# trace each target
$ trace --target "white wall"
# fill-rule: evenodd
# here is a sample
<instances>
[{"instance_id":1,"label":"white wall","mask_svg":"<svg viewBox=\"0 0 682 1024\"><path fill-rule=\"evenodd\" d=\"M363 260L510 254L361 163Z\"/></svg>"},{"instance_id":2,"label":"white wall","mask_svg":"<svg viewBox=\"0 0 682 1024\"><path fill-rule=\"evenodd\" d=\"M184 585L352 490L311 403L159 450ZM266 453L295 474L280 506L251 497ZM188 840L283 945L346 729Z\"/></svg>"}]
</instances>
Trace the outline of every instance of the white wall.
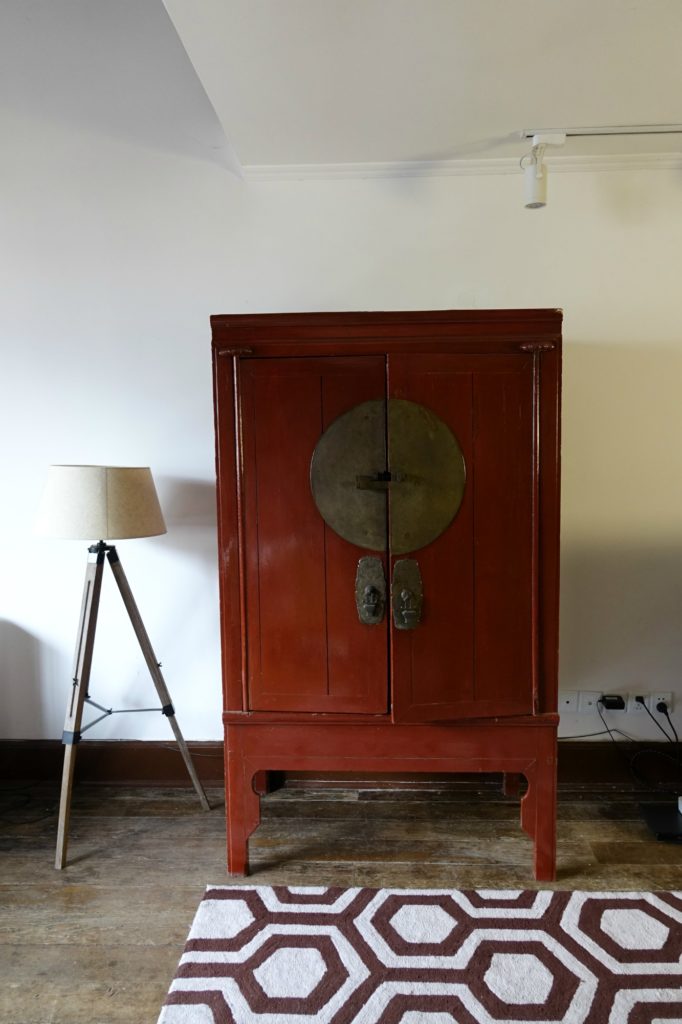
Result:
<instances>
[{"instance_id":1,"label":"white wall","mask_svg":"<svg viewBox=\"0 0 682 1024\"><path fill-rule=\"evenodd\" d=\"M48 463L149 464L154 471L170 532L161 538L120 543L119 550L172 694L185 735L195 740L221 737L209 314L216 312L554 306L565 309L562 687L617 692L675 690L682 707L682 450L678 440L682 426L682 331L677 302L682 231L682 178L673 170L553 174L550 205L543 211L523 210L521 175L419 179L240 182L217 165L35 117L4 115L0 197L3 253L0 552L0 736L19 738L61 736L85 559L83 544L35 538L31 527ZM116 707L154 703L152 687L111 579L106 578L93 671L93 696ZM166 738L168 725L159 714L109 718L90 736ZM655 735L639 717L610 715L610 721L637 736ZM564 734L598 729L597 716L578 716L563 723Z\"/></svg>"}]
</instances>

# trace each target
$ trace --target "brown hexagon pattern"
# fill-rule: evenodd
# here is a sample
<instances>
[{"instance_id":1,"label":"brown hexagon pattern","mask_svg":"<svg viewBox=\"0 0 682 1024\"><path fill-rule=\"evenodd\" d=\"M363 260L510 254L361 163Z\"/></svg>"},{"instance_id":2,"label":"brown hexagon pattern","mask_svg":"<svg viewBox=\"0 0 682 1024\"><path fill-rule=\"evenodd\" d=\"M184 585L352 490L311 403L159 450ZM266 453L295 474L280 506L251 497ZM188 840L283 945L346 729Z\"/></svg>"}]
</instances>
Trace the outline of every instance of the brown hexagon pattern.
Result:
<instances>
[{"instance_id":1,"label":"brown hexagon pattern","mask_svg":"<svg viewBox=\"0 0 682 1024\"><path fill-rule=\"evenodd\" d=\"M209 886L198 910L158 1024L381 1024L682 1024L682 893L422 890Z\"/></svg>"}]
</instances>

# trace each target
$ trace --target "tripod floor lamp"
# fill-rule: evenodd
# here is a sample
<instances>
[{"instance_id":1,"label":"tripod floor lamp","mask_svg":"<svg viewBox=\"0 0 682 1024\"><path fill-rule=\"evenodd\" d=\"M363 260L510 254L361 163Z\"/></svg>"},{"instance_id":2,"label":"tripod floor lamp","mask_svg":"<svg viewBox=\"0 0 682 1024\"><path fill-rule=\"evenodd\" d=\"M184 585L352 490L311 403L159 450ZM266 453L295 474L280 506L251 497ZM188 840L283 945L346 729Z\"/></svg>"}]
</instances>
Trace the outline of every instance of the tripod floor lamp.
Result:
<instances>
[{"instance_id":1,"label":"tripod floor lamp","mask_svg":"<svg viewBox=\"0 0 682 1024\"><path fill-rule=\"evenodd\" d=\"M89 695L89 684L101 587L105 558L110 566L148 667L161 704L160 708L126 709L121 711L160 711L168 719L192 782L204 809L209 811L209 804L176 719L170 695L115 547L104 540L100 540L89 547L72 680L62 740L65 750L60 799L55 867L61 869L65 867L71 799L77 745L85 731L111 714L120 713L97 703ZM44 536L83 540L142 538L167 533L150 470L145 467L78 466L58 465L50 467L37 527ZM83 710L86 703L102 713L87 725L82 727Z\"/></svg>"}]
</instances>

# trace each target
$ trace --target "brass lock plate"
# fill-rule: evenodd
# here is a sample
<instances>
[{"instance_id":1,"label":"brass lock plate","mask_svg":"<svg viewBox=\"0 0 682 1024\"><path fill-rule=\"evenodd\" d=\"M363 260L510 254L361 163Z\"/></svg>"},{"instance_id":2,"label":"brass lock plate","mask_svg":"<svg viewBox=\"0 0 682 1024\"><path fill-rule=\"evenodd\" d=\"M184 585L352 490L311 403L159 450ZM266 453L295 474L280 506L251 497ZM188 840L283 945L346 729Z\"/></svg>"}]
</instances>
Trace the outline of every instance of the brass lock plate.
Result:
<instances>
[{"instance_id":1,"label":"brass lock plate","mask_svg":"<svg viewBox=\"0 0 682 1024\"><path fill-rule=\"evenodd\" d=\"M379 551L390 550L395 556L417 550L435 540L451 523L458 511L464 494L466 471L464 459L459 443L450 429L436 414L422 405L402 399L378 400L363 402L336 419L321 436L312 457L310 472L311 490L319 511L329 526L339 535L357 546Z\"/></svg>"},{"instance_id":2,"label":"brass lock plate","mask_svg":"<svg viewBox=\"0 0 682 1024\"><path fill-rule=\"evenodd\" d=\"M366 625L378 625L384 620L386 601L386 582L383 563L381 559L367 555L359 560L356 574L355 593L357 611L360 622Z\"/></svg>"},{"instance_id":3,"label":"brass lock plate","mask_svg":"<svg viewBox=\"0 0 682 1024\"><path fill-rule=\"evenodd\" d=\"M411 559L399 559L394 563L391 590L391 601L394 625L399 630L408 630L416 628L421 621L423 604L423 588L422 579L418 563Z\"/></svg>"}]
</instances>

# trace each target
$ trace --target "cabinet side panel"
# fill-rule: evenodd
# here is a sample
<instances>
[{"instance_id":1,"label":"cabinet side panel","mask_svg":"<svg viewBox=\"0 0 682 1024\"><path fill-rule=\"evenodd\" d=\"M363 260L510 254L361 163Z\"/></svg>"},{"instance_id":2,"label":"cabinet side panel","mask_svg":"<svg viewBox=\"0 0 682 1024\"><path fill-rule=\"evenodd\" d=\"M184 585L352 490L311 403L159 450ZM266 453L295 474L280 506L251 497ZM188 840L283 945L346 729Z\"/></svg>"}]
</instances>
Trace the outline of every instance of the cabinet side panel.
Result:
<instances>
[{"instance_id":1,"label":"cabinet side panel","mask_svg":"<svg viewBox=\"0 0 682 1024\"><path fill-rule=\"evenodd\" d=\"M558 342L555 349L542 354L540 378L540 560L540 694L540 712L553 712L557 710L558 688L559 615L560 461L561 411L561 346Z\"/></svg>"},{"instance_id":2,"label":"cabinet side panel","mask_svg":"<svg viewBox=\"0 0 682 1024\"><path fill-rule=\"evenodd\" d=\"M218 539L221 637L223 685L223 705L226 710L243 710L242 674L243 670L242 615L239 546L237 445L235 423L235 387L233 359L214 353L214 403L218 520Z\"/></svg>"},{"instance_id":3,"label":"cabinet side panel","mask_svg":"<svg viewBox=\"0 0 682 1024\"><path fill-rule=\"evenodd\" d=\"M533 438L533 389L531 360L526 357L515 371L476 374L474 387L475 481L475 648L476 652L475 697L482 701L504 700L521 702L526 712L532 711L531 653L532 649L532 556L534 443Z\"/></svg>"}]
</instances>

